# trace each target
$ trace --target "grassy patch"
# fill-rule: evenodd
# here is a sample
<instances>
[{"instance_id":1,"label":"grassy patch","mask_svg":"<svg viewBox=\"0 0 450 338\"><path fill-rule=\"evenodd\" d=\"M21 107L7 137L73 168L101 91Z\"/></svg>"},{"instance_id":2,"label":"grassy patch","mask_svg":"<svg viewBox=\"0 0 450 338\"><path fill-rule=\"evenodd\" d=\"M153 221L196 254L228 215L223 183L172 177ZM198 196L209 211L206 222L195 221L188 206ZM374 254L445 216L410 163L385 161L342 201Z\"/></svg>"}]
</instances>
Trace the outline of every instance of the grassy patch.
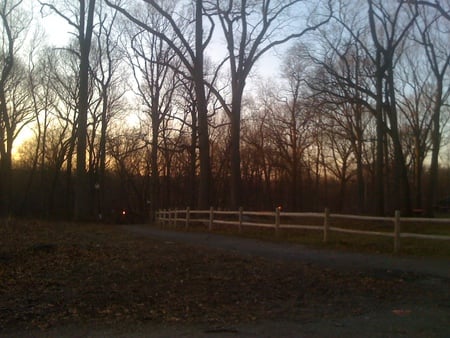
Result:
<instances>
[{"instance_id":1,"label":"grassy patch","mask_svg":"<svg viewBox=\"0 0 450 338\"><path fill-rule=\"evenodd\" d=\"M255 238L271 241L297 243L319 248L329 248L354 252L377 253L391 254L394 250L394 241L393 237L341 233L330 230L327 244L323 243L323 232L319 230L287 229L279 229L277 237L273 217L259 217L250 219L254 222L265 223L271 227L262 227L244 226L239 234L238 225L214 225L212 231L227 235ZM450 240L417 239L413 238L401 238L401 248L399 254L404 255L450 259ZM330 217L329 226L346 229L379 232L393 235L394 229L394 224L393 220L380 221L344 219ZM450 224L431 222L409 222L403 221L401 225L401 231L410 233L436 235L450 236ZM302 217L294 219L282 217L282 224L297 224L315 226L323 226L323 219L312 217ZM208 224L194 223L189 226L188 231L207 231ZM177 226L177 229L185 229L184 226Z\"/></svg>"}]
</instances>

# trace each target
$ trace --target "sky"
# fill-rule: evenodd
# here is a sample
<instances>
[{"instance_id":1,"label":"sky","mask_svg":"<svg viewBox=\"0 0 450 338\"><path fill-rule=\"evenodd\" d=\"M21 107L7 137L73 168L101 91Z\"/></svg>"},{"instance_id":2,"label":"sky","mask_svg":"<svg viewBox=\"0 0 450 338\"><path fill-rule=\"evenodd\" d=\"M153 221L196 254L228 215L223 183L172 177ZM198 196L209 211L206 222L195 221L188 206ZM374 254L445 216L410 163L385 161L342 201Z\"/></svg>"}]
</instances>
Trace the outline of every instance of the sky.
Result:
<instances>
[{"instance_id":1,"label":"sky","mask_svg":"<svg viewBox=\"0 0 450 338\"><path fill-rule=\"evenodd\" d=\"M47 41L49 41L51 45L60 46L65 45L70 37L70 32L72 31L71 26L69 26L65 20L57 16L54 15L43 18L42 19L47 37Z\"/></svg>"},{"instance_id":2,"label":"sky","mask_svg":"<svg viewBox=\"0 0 450 338\"><path fill-rule=\"evenodd\" d=\"M55 14L46 15L52 11L46 9L44 17L40 11L41 7L37 0L24 0L30 5L28 6L33 12L34 18L41 26L45 33L45 41L50 45L57 47L65 46L70 38L74 28L68 24L64 19ZM280 70L280 47L272 52L265 55L255 64L252 74L248 81L247 90L251 90L256 88L254 80L266 82L269 81L273 82L273 79L279 76ZM226 51L222 38L219 38L212 42L206 56L218 61L222 58ZM33 131L29 127L24 129L15 141L14 148L15 150L19 149L22 144L33 135ZM221 28L216 27L217 31Z\"/></svg>"},{"instance_id":3,"label":"sky","mask_svg":"<svg viewBox=\"0 0 450 338\"><path fill-rule=\"evenodd\" d=\"M45 17L42 17L40 10L40 6L37 0L24 0L29 3L29 6L25 6L33 11L34 20L41 26L45 33L45 41L48 41L48 43L57 47L63 46L67 41L69 36L70 27L64 20L59 17L54 15ZM18 149L29 139L34 136L34 133L31 125L27 125L20 133L14 142L13 151L13 156L15 156ZM32 33L30 32L28 37L32 38Z\"/></svg>"},{"instance_id":4,"label":"sky","mask_svg":"<svg viewBox=\"0 0 450 338\"><path fill-rule=\"evenodd\" d=\"M73 30L71 26L63 19L56 15L50 15L42 18L40 13L38 13L47 37L47 41L52 45L58 46L64 46L70 37ZM261 76L269 78L273 77L274 74L279 72L279 68L280 58L279 54L280 48L270 53L270 52L263 56L256 65L255 69ZM226 52L225 47L221 38L220 38L215 41L212 41L211 45L207 53L212 59L220 59ZM216 31L221 28L216 27ZM221 50L225 51L223 53L219 52Z\"/></svg>"}]
</instances>

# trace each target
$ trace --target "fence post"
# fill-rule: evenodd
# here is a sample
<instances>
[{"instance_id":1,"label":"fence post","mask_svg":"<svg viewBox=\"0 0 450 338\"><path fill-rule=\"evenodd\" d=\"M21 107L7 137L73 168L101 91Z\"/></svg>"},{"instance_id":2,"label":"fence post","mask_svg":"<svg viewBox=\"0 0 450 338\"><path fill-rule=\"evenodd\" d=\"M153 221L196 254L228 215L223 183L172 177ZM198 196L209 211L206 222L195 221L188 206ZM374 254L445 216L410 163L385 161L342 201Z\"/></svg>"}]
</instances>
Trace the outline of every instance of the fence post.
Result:
<instances>
[{"instance_id":1,"label":"fence post","mask_svg":"<svg viewBox=\"0 0 450 338\"><path fill-rule=\"evenodd\" d=\"M238 214L239 220L239 222L238 229L240 235L242 233L242 229L243 215L243 207L240 207L239 210L239 216Z\"/></svg>"},{"instance_id":2,"label":"fence post","mask_svg":"<svg viewBox=\"0 0 450 338\"><path fill-rule=\"evenodd\" d=\"M280 219L280 207L277 207L275 211L275 233L277 239L279 236Z\"/></svg>"},{"instance_id":3,"label":"fence post","mask_svg":"<svg viewBox=\"0 0 450 338\"><path fill-rule=\"evenodd\" d=\"M169 219L170 216L169 211L168 209L164 209L164 213L163 226L164 226L168 223Z\"/></svg>"},{"instance_id":4,"label":"fence post","mask_svg":"<svg viewBox=\"0 0 450 338\"><path fill-rule=\"evenodd\" d=\"M186 208L185 223L185 229L187 230L189 226L190 218L190 207L188 207Z\"/></svg>"},{"instance_id":5,"label":"fence post","mask_svg":"<svg viewBox=\"0 0 450 338\"><path fill-rule=\"evenodd\" d=\"M327 208L325 208L324 212L323 235L323 242L326 243L328 242L329 223L329 209Z\"/></svg>"},{"instance_id":6,"label":"fence post","mask_svg":"<svg viewBox=\"0 0 450 338\"><path fill-rule=\"evenodd\" d=\"M209 231L212 231L213 222L214 218L214 208L212 207L210 207L209 220Z\"/></svg>"},{"instance_id":7,"label":"fence post","mask_svg":"<svg viewBox=\"0 0 450 338\"><path fill-rule=\"evenodd\" d=\"M178 217L178 209L176 209L175 208L174 213L173 225L176 229Z\"/></svg>"},{"instance_id":8,"label":"fence post","mask_svg":"<svg viewBox=\"0 0 450 338\"><path fill-rule=\"evenodd\" d=\"M171 210L169 207L167 210L167 221L166 226L168 226L169 227L172 221L172 215Z\"/></svg>"},{"instance_id":9,"label":"fence post","mask_svg":"<svg viewBox=\"0 0 450 338\"><path fill-rule=\"evenodd\" d=\"M395 211L394 224L394 253L396 254L399 252L400 248L400 234L401 230L400 221L400 211L398 210Z\"/></svg>"}]
</instances>

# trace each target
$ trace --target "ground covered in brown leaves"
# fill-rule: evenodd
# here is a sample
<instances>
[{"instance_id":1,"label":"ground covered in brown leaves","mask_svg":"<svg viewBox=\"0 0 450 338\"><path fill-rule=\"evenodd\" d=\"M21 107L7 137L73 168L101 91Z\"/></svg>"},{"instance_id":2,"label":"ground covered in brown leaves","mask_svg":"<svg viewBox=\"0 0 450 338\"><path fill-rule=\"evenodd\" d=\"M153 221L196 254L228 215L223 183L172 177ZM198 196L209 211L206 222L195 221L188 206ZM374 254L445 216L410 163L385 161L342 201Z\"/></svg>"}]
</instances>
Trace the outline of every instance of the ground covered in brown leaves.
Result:
<instances>
[{"instance_id":1,"label":"ground covered in brown leaves","mask_svg":"<svg viewBox=\"0 0 450 338\"><path fill-rule=\"evenodd\" d=\"M312 266L307 264L280 262L242 256L225 252L139 237L114 226L9 221L0 223L0 328L11 330L17 328L25 329L46 328L68 324L93 323L130 325L134 323L208 323L217 324L283 318L305 321L343 314L363 314L375 307L389 306L394 302L414 302L419 295L432 303L437 296L431 291L421 289L417 283L411 283L411 276L399 274L390 276L362 273L356 275Z\"/></svg>"}]
</instances>

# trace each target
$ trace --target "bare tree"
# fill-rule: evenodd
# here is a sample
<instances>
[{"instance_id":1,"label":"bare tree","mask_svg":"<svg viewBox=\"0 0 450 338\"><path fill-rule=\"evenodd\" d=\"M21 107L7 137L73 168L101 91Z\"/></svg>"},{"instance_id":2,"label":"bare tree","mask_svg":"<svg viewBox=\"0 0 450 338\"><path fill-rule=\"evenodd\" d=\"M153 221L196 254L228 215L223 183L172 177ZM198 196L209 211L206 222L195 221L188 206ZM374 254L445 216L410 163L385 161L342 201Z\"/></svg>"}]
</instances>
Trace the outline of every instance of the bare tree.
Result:
<instances>
[{"instance_id":1,"label":"bare tree","mask_svg":"<svg viewBox=\"0 0 450 338\"><path fill-rule=\"evenodd\" d=\"M408 0L407 3L414 5L419 5L432 8L432 9L436 10L439 14L441 16L447 20L450 20L449 5L450 5L448 0L439 1L439 0L430 1L414 0ZM442 3L446 3L443 6Z\"/></svg>"},{"instance_id":2,"label":"bare tree","mask_svg":"<svg viewBox=\"0 0 450 338\"><path fill-rule=\"evenodd\" d=\"M197 143L198 139L197 120L197 112L195 94L192 81L185 78L181 79L182 85L179 89L178 97L181 97L181 101L177 104L182 106L185 115L182 119L182 123L187 125L190 130L189 145L186 145L189 156L188 184L188 188L187 188L189 199L188 203L190 207L194 207L196 205L197 195L196 183L197 179Z\"/></svg>"},{"instance_id":3,"label":"bare tree","mask_svg":"<svg viewBox=\"0 0 450 338\"><path fill-rule=\"evenodd\" d=\"M431 147L430 138L432 123L432 100L430 97L434 88L430 88L430 82L432 78L432 74L427 64L424 60L425 55L421 49L417 48L417 44L413 43L409 48L409 50L397 66L399 80L397 85L398 109L401 114L400 119L402 123L401 129L402 141L404 145L406 159L412 181L414 208L422 209L423 198L422 193L424 166L424 161Z\"/></svg>"},{"instance_id":4,"label":"bare tree","mask_svg":"<svg viewBox=\"0 0 450 338\"><path fill-rule=\"evenodd\" d=\"M131 47L129 58L136 84L136 92L143 104L146 115L151 127L150 152L151 179L150 184L150 195L148 196L150 204L150 216L153 220L156 211L159 207L159 175L160 167L158 159L159 147L161 140L161 128L163 125L163 120L172 118L171 115L174 105L174 94L179 84L180 77L177 71L181 66L179 59L173 51L166 43L157 36L135 26L136 30L131 26L129 30ZM141 20L146 24L156 29L164 34L169 34L167 23L157 12L150 12L146 17Z\"/></svg>"},{"instance_id":5,"label":"bare tree","mask_svg":"<svg viewBox=\"0 0 450 338\"><path fill-rule=\"evenodd\" d=\"M327 152L322 160L324 165L328 170L339 182L339 193L335 200L337 200L337 208L338 212L343 212L346 200L347 185L350 179L354 177L356 164L353 145L354 137L348 138L348 126L345 125L345 119L341 120L330 117L321 127L325 129L325 137L327 145ZM347 106L336 107L336 110L340 108L345 111L340 115L347 116L350 114L344 110L348 109L352 110L351 106L347 105Z\"/></svg>"},{"instance_id":6,"label":"bare tree","mask_svg":"<svg viewBox=\"0 0 450 338\"><path fill-rule=\"evenodd\" d=\"M44 90L40 95L41 99L48 100L44 108L41 159L42 180L47 187L44 191L47 195L46 199L45 215L52 215L55 202L63 201L66 216L71 215L73 208L73 166L76 143L77 119L78 77L78 57L69 50L48 48L44 53L42 61L43 71L45 75L43 79ZM57 199L56 193L60 180L64 174L64 198ZM44 177L48 171L48 178Z\"/></svg>"},{"instance_id":7,"label":"bare tree","mask_svg":"<svg viewBox=\"0 0 450 338\"><path fill-rule=\"evenodd\" d=\"M263 210L268 209L272 209L275 207L273 198L272 185L273 174L276 160L277 146L271 137L270 126L270 119L271 111L264 106L259 109L256 105L252 110L247 118L243 120L242 137L242 153L244 154L242 162L243 174L243 185L250 188L244 189L244 191L249 191L251 196L260 196L262 199L255 200L254 198L249 200L250 207L255 207Z\"/></svg>"},{"instance_id":8,"label":"bare tree","mask_svg":"<svg viewBox=\"0 0 450 338\"><path fill-rule=\"evenodd\" d=\"M89 182L86 169L86 159L88 127L89 93L89 57L91 49L92 36L94 28L95 0L80 0L78 6L71 6L65 2L64 6L61 10L54 3L40 1L41 5L49 8L65 20L71 26L75 29L78 42L79 68L79 83L78 106L77 131L77 164L76 168L77 174L77 181L75 189L74 218L78 220L88 218L90 213L89 196Z\"/></svg>"},{"instance_id":9,"label":"bare tree","mask_svg":"<svg viewBox=\"0 0 450 338\"><path fill-rule=\"evenodd\" d=\"M356 162L356 170L358 211L366 212L366 184L364 174L364 145L367 141L365 131L370 114L376 115L373 103L375 99L373 77L374 67L370 58L366 54L366 46L363 42L367 41L367 34L364 25L359 25L363 20L355 19L354 12L345 6L338 11L338 19L334 20L324 29L320 33L318 37L321 42L323 50L313 51L304 46L300 49L304 58L310 58L315 63L315 71L304 79L312 91L312 98L319 102L323 107L324 116L338 124L345 132L347 138L351 143ZM383 188L383 175L377 180L377 206L384 206ZM323 125L323 121L319 121L319 125ZM378 168L383 169L382 165Z\"/></svg>"},{"instance_id":10,"label":"bare tree","mask_svg":"<svg viewBox=\"0 0 450 338\"><path fill-rule=\"evenodd\" d=\"M158 27L153 27L148 25L118 2L113 2L109 0L105 0L106 3L117 10L138 26L152 34L156 35L168 45L177 55L180 59L187 72L194 82L195 88L198 117L199 154L200 166L199 195L199 207L204 208L208 208L210 203L211 183L211 170L209 146L208 117L208 113L204 77L204 51L206 47L211 39L214 25L210 19L210 29L205 36L204 32L202 0L196 0L188 17L183 17L182 13L176 13L170 4L161 5L158 1L152 0L142 0L146 3L154 10L165 19L173 33L169 35L164 32L160 32ZM191 31L194 31L195 43L191 41ZM189 24L194 23L194 28Z\"/></svg>"},{"instance_id":11,"label":"bare tree","mask_svg":"<svg viewBox=\"0 0 450 338\"><path fill-rule=\"evenodd\" d=\"M110 196L110 204L113 210L113 214L107 216L117 218L112 221L118 221L117 217L121 217L121 213L124 211L129 214L138 214L142 209L142 194L145 188L142 184L141 178L148 173L145 153L147 146L142 137L142 131L138 128L127 128L121 125L115 131L107 140L107 147L112 160L112 167L118 175L119 181L119 186L118 195L114 196ZM131 222L131 219L126 220Z\"/></svg>"},{"instance_id":12,"label":"bare tree","mask_svg":"<svg viewBox=\"0 0 450 338\"><path fill-rule=\"evenodd\" d=\"M272 2L268 1L249 1L245 0L237 1L216 1L205 1L208 11L218 17L226 43L227 48L231 83L231 104L227 104L224 98L221 99L223 106L231 121L230 155L231 171L231 207L235 209L241 205L241 165L240 144L242 99L247 79L256 62L265 54L275 47L301 37L325 24L329 21L331 12L330 3L328 3L328 13L322 14L323 18L314 23L311 18L315 13L310 13L311 17L302 18L288 13L308 11L304 0L292 0ZM298 25L301 21L303 26Z\"/></svg>"},{"instance_id":13,"label":"bare tree","mask_svg":"<svg viewBox=\"0 0 450 338\"><path fill-rule=\"evenodd\" d=\"M283 64L283 75L287 85L285 89L279 93L278 99L279 103L272 117L274 126L278 129L279 136L276 138L278 146L287 165L286 169L290 178L290 201L289 205L292 210L297 210L302 208L301 202L302 198L302 176L305 169L301 167L305 149L311 145L312 140L310 131L314 123L314 118L317 114L314 108L308 108L313 107L319 108L317 102L308 101L306 98L308 94L304 79L308 74L310 66L301 51L301 47L298 45L289 50Z\"/></svg>"},{"instance_id":14,"label":"bare tree","mask_svg":"<svg viewBox=\"0 0 450 338\"><path fill-rule=\"evenodd\" d=\"M422 1L409 1L423 6L420 11L420 15L416 25L419 34L418 41L423 47L425 51L428 63L434 77L435 83L434 95L430 99L432 103L432 130L431 134L432 148L431 162L429 172L430 176L425 203L426 214L430 216L433 215L433 207L436 200L436 193L438 181L439 154L441 143L441 109L448 98L450 94L450 89L445 87L444 82L448 75L448 71L450 64L450 56L448 38L448 26L450 22L450 2L444 1L448 8L444 8L440 2Z\"/></svg>"},{"instance_id":15,"label":"bare tree","mask_svg":"<svg viewBox=\"0 0 450 338\"><path fill-rule=\"evenodd\" d=\"M411 211L410 190L406 165L400 138L398 122L397 101L396 97L394 67L398 58L398 53L417 16L417 11L413 9L413 14L409 17L403 17L402 14L406 9L405 2L401 1L395 6L390 7L385 5L380 1L376 1L368 0L369 10L369 25L373 43L376 51L375 64L377 69L375 74L376 82L376 97L377 101L376 112L377 120L379 120L384 112L387 115L389 122L388 132L393 142L394 154L394 182L395 186L394 191L396 204L395 208L402 211L408 215Z\"/></svg>"},{"instance_id":16,"label":"bare tree","mask_svg":"<svg viewBox=\"0 0 450 338\"><path fill-rule=\"evenodd\" d=\"M4 0L0 5L0 90L0 194L0 214L8 214L12 212L11 208L12 186L12 154L13 144L21 128L29 121L32 110L32 105L26 85L26 67L19 57L18 53L24 42L30 22L30 15L27 15L24 9L22 0Z\"/></svg>"},{"instance_id":17,"label":"bare tree","mask_svg":"<svg viewBox=\"0 0 450 338\"><path fill-rule=\"evenodd\" d=\"M26 187L23 193L23 200L21 206L21 214L24 214L29 207L29 202L30 190L36 177L38 167L43 167L45 162L42 154L45 154L45 138L48 125L48 108L55 96L49 93L49 88L48 82L50 70L46 67L47 65L45 54L45 49L39 49L43 42L43 37L42 32L38 27L34 33L30 43L28 54L28 65L27 84L30 92L30 96L34 118L35 127L33 129L36 137L34 150L27 155L32 156L30 173L27 182ZM43 170L41 170L40 180L41 188L41 201L39 204L40 209L43 210L46 187L44 184Z\"/></svg>"},{"instance_id":18,"label":"bare tree","mask_svg":"<svg viewBox=\"0 0 450 338\"><path fill-rule=\"evenodd\" d=\"M78 73L77 58L71 53L64 50L58 50L47 48L42 51L35 67L30 75L34 82L32 94L36 117L35 121L36 125L33 129L35 133L35 139L30 141L35 148L34 154L38 156L34 160L40 172L39 181L36 186L38 190L37 199L34 209L39 212L42 217L48 217L55 216L55 204L62 212L58 215L67 217L72 209L72 165L75 146L76 120L76 99L78 94L77 79ZM60 198L56 198L57 191L64 191Z\"/></svg>"},{"instance_id":19,"label":"bare tree","mask_svg":"<svg viewBox=\"0 0 450 338\"><path fill-rule=\"evenodd\" d=\"M125 73L122 65L125 63L122 61L124 53L119 49L119 41L121 34L118 29L113 29L117 22L117 13L102 3L101 2L97 8L96 14L99 24L99 28L93 32L94 36L91 57L90 73L93 79L92 89L94 98L95 104L90 104L91 120L92 127L90 131L89 139L89 161L90 187L96 207L96 214L100 220L103 216L103 204L106 187L105 183L107 150L106 145L107 135L111 119L117 115L119 111L124 109L124 95L126 91L125 78Z\"/></svg>"},{"instance_id":20,"label":"bare tree","mask_svg":"<svg viewBox=\"0 0 450 338\"><path fill-rule=\"evenodd\" d=\"M334 83L344 91L336 97L343 98L342 93L352 102L365 107L374 114L376 121L377 138L375 195L376 197L376 211L379 215L384 213L385 205L384 193L385 159L388 135L393 147L394 178L393 180L394 208L401 209L407 214L411 211L410 198L410 190L406 165L400 137L397 106L395 66L401 57L406 38L410 33L418 13L414 7L410 7L404 0L389 4L376 0L367 0L366 7L359 7L356 13L354 5L361 2L347 1L341 1L339 11L333 22L337 23L333 41L328 36L322 35L330 51L326 53L325 62L320 62L332 79L329 84ZM353 64L360 65L352 72ZM344 71L338 70L343 65Z\"/></svg>"}]
</instances>

